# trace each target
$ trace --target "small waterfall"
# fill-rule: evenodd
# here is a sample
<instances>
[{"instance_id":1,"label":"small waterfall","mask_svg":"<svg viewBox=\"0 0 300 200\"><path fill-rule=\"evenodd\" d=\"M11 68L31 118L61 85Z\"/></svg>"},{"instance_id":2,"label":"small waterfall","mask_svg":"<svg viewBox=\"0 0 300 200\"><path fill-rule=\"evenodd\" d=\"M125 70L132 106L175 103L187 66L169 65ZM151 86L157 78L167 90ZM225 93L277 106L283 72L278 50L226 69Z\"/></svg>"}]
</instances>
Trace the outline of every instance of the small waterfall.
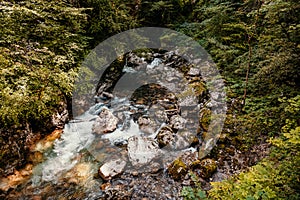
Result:
<instances>
[{"instance_id":1,"label":"small waterfall","mask_svg":"<svg viewBox=\"0 0 300 200\"><path fill-rule=\"evenodd\" d=\"M34 175L32 179L34 184L37 184L43 181L48 181L57 182L59 176L71 169L77 164L76 156L80 153L79 152L88 147L93 141L95 137L92 133L92 128L94 121L98 114L104 106L103 104L96 104L90 108L87 112L66 124L63 131L61 138L55 141L53 150L51 152L45 153L47 160L34 168Z\"/></svg>"},{"instance_id":2,"label":"small waterfall","mask_svg":"<svg viewBox=\"0 0 300 200\"><path fill-rule=\"evenodd\" d=\"M122 113L125 117L123 125L118 127L116 131L97 138L92 132L92 128L95 120L103 108L107 108L105 104L99 103L93 106L87 111L65 125L61 138L55 141L53 149L49 152L43 153L47 160L33 168L33 174L32 181L34 185L38 185L43 182L52 182L57 183L60 177L65 173L72 169L79 161L77 158L81 151L87 149L96 159L97 153L92 148L92 144L100 139L109 139L112 145L120 140L125 140L134 135L138 135L142 134L139 130L138 126L130 117L129 112L125 109ZM111 100L109 109L113 112L117 111L123 107L134 109L137 109L130 104L127 98L117 98L117 97Z\"/></svg>"}]
</instances>

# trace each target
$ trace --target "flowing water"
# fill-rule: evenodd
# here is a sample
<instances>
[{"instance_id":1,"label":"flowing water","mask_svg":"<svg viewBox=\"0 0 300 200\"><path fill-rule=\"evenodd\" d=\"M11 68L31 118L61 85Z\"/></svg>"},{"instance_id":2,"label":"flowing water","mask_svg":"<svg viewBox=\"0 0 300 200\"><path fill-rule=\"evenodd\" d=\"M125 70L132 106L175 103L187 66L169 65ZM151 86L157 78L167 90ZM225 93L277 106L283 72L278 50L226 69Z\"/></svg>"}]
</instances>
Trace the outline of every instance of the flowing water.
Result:
<instances>
[{"instance_id":1,"label":"flowing water","mask_svg":"<svg viewBox=\"0 0 300 200\"><path fill-rule=\"evenodd\" d=\"M34 167L31 179L16 190L18 194L26 199L31 199L35 196L41 197L47 199L56 199L68 197L80 199L92 199L107 198L100 189L103 181L97 174L99 167L111 158L124 156L128 158L126 147L129 138L138 137L147 137L154 141L159 131L166 125L163 120L155 119L156 126L154 131L150 134L146 134L141 128L134 117L134 115L150 117L156 115L163 108L133 102L126 98L115 97L109 101L101 101L90 108L83 114L66 124L61 137L55 141L53 148L43 153L45 160L41 163ZM136 196L141 191L155 192L159 195L163 191L167 196L169 191L172 198L177 200L180 186L171 178L165 175L166 165L179 155L178 152L195 152L196 149L186 146L177 151L170 152L164 149L159 150L162 155L163 159L167 159L166 163L162 163L155 172L154 175L144 174L140 176L125 173L122 179L116 179L116 181L111 181L112 184L122 183L120 187L137 182L130 188L137 191ZM107 109L120 119L116 130L111 133L99 135L93 133L93 126L99 114L103 109ZM149 64L145 68L151 70L162 63L162 59L156 58ZM123 71L131 74L138 73L133 68L125 66ZM144 188L148 184L153 184L161 186L155 189ZM167 75L171 83L176 74ZM195 126L195 121L188 121L190 125ZM187 111L186 116L190 115L195 111ZM158 167L149 165L151 171ZM128 162L129 169L126 172L133 166ZM166 73L172 72L170 68ZM153 199L158 198L154 194ZM162 101L163 106L167 103ZM158 170L165 169L162 171Z\"/></svg>"}]
</instances>

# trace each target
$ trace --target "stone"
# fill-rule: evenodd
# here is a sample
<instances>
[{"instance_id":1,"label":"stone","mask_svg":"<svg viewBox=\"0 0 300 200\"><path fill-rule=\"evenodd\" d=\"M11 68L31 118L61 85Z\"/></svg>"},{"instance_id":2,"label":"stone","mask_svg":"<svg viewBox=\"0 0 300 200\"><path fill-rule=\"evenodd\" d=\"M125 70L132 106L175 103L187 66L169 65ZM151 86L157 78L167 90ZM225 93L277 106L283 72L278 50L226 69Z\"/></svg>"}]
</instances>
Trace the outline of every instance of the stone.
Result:
<instances>
[{"instance_id":1,"label":"stone","mask_svg":"<svg viewBox=\"0 0 300 200\"><path fill-rule=\"evenodd\" d=\"M71 184L75 184L83 186L91 186L92 182L91 181L93 176L94 175L90 173L92 170L92 166L90 163L86 162L82 163L79 163L74 166L71 170L64 175L64 180Z\"/></svg>"},{"instance_id":2,"label":"stone","mask_svg":"<svg viewBox=\"0 0 300 200\"><path fill-rule=\"evenodd\" d=\"M45 138L39 141L35 144L33 144L30 148L31 151L34 152L38 151L43 153L44 152L48 150L53 147L54 143L54 141L60 137L63 131L62 129L58 129L56 130L55 130Z\"/></svg>"},{"instance_id":3,"label":"stone","mask_svg":"<svg viewBox=\"0 0 300 200\"><path fill-rule=\"evenodd\" d=\"M177 158L179 159L174 160L168 168L168 172L171 177L175 180L179 180L184 177L187 173L188 172L188 168L185 163L180 159L182 158Z\"/></svg>"},{"instance_id":4,"label":"stone","mask_svg":"<svg viewBox=\"0 0 300 200\"><path fill-rule=\"evenodd\" d=\"M95 122L93 125L92 131L97 134L109 133L114 131L117 127L118 121L119 121L117 117L115 117L109 109L105 108L104 107L95 121Z\"/></svg>"},{"instance_id":5,"label":"stone","mask_svg":"<svg viewBox=\"0 0 300 200\"><path fill-rule=\"evenodd\" d=\"M158 100L159 105L163 107L164 109L168 110L177 109L178 111L178 106L176 102L173 102L168 99L161 99L163 100Z\"/></svg>"},{"instance_id":6,"label":"stone","mask_svg":"<svg viewBox=\"0 0 300 200\"><path fill-rule=\"evenodd\" d=\"M164 108L161 105L157 104L153 104L155 105L151 105L151 107L149 109L149 114L150 118L154 119L157 122L162 123L166 123L168 121L168 117L166 113Z\"/></svg>"},{"instance_id":7,"label":"stone","mask_svg":"<svg viewBox=\"0 0 300 200\"><path fill-rule=\"evenodd\" d=\"M161 163L155 162L154 163L153 161L149 163L143 170L144 172L149 173L156 173L161 169L163 169L163 167Z\"/></svg>"},{"instance_id":8,"label":"stone","mask_svg":"<svg viewBox=\"0 0 300 200\"><path fill-rule=\"evenodd\" d=\"M224 173L218 172L217 170L217 172L213 174L212 178L212 182L220 182L224 180L229 178L228 175L227 175Z\"/></svg>"},{"instance_id":9,"label":"stone","mask_svg":"<svg viewBox=\"0 0 300 200\"><path fill-rule=\"evenodd\" d=\"M166 126L162 128L158 133L156 137L157 141L159 145L159 147L163 148L164 147L171 143L174 139L174 134L171 128L167 126Z\"/></svg>"},{"instance_id":10,"label":"stone","mask_svg":"<svg viewBox=\"0 0 300 200\"><path fill-rule=\"evenodd\" d=\"M190 69L187 74L187 75L192 76L200 76L200 69L195 67L194 67L190 68Z\"/></svg>"},{"instance_id":11,"label":"stone","mask_svg":"<svg viewBox=\"0 0 300 200\"><path fill-rule=\"evenodd\" d=\"M206 179L212 177L212 176L217 170L217 165L215 160L207 158L208 159L200 160L202 161L197 160L191 164L191 168L194 169L199 169L199 174L201 177Z\"/></svg>"},{"instance_id":12,"label":"stone","mask_svg":"<svg viewBox=\"0 0 300 200\"><path fill-rule=\"evenodd\" d=\"M66 103L62 102L61 101L58 109L57 112L52 115L52 119L51 119L53 127L62 128L63 128L64 125L68 119L69 115L67 108L67 107Z\"/></svg>"},{"instance_id":13,"label":"stone","mask_svg":"<svg viewBox=\"0 0 300 200\"><path fill-rule=\"evenodd\" d=\"M111 184L109 182L102 184L100 187L100 189L104 191L105 190L106 190L111 187Z\"/></svg>"},{"instance_id":14,"label":"stone","mask_svg":"<svg viewBox=\"0 0 300 200\"><path fill-rule=\"evenodd\" d=\"M210 120L211 116L211 110L207 108L204 108L200 110L199 122L200 126L203 130L203 131L207 131L209 127L211 119Z\"/></svg>"},{"instance_id":15,"label":"stone","mask_svg":"<svg viewBox=\"0 0 300 200\"><path fill-rule=\"evenodd\" d=\"M174 137L174 139L172 143L172 148L177 150L181 150L189 147L194 143L197 138L195 135L190 132L186 130L184 130L177 132L177 133Z\"/></svg>"},{"instance_id":16,"label":"stone","mask_svg":"<svg viewBox=\"0 0 300 200\"><path fill-rule=\"evenodd\" d=\"M182 129L185 127L186 120L184 118L179 115L175 115L171 117L170 120L170 124L172 128L177 130Z\"/></svg>"},{"instance_id":17,"label":"stone","mask_svg":"<svg viewBox=\"0 0 300 200\"><path fill-rule=\"evenodd\" d=\"M0 191L7 191L12 188L16 188L19 185L23 183L29 179L31 174L32 174L33 165L31 164L27 164L24 169L22 169L19 171L15 170L14 173L15 174L9 175L9 176L5 178L1 178L0 181Z\"/></svg>"},{"instance_id":18,"label":"stone","mask_svg":"<svg viewBox=\"0 0 300 200\"><path fill-rule=\"evenodd\" d=\"M159 128L158 124L155 123L154 120L151 119L147 117L139 117L138 122L139 128L142 132L146 133L151 134L155 133L158 128Z\"/></svg>"},{"instance_id":19,"label":"stone","mask_svg":"<svg viewBox=\"0 0 300 200\"><path fill-rule=\"evenodd\" d=\"M129 160L134 167L140 167L145 165L151 162L152 160L153 159L158 157L159 155L159 148L158 144L154 139L145 137L137 136L133 136L128 139L128 143L127 147Z\"/></svg>"},{"instance_id":20,"label":"stone","mask_svg":"<svg viewBox=\"0 0 300 200\"><path fill-rule=\"evenodd\" d=\"M123 172L126 165L127 164L126 161L125 161L121 159L117 159L104 163L99 169L99 174L104 180L108 180L122 173Z\"/></svg>"}]
</instances>

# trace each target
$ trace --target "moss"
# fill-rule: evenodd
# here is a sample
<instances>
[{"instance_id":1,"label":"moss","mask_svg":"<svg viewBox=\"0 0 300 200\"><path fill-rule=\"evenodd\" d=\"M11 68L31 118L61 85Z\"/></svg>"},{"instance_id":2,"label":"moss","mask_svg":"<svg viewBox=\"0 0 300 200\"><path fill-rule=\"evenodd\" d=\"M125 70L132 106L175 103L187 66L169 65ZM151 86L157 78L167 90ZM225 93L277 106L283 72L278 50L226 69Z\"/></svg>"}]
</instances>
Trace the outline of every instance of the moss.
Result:
<instances>
[{"instance_id":1,"label":"moss","mask_svg":"<svg viewBox=\"0 0 300 200\"><path fill-rule=\"evenodd\" d=\"M210 178L217 169L217 165L215 161L212 159L206 158L208 159L201 160L197 160L192 163L190 167L192 168L190 169L196 170L198 171L198 175L203 178Z\"/></svg>"},{"instance_id":2,"label":"moss","mask_svg":"<svg viewBox=\"0 0 300 200\"><path fill-rule=\"evenodd\" d=\"M168 167L168 172L171 177L175 180L179 180L185 176L187 174L188 170L188 169L185 163L179 158L175 160L174 160L172 164Z\"/></svg>"},{"instance_id":3,"label":"moss","mask_svg":"<svg viewBox=\"0 0 300 200\"><path fill-rule=\"evenodd\" d=\"M203 108L200 112L199 123L200 123L200 127L201 127L203 131L207 131L208 130L211 119L210 116L211 118L211 110L207 108Z\"/></svg>"}]
</instances>

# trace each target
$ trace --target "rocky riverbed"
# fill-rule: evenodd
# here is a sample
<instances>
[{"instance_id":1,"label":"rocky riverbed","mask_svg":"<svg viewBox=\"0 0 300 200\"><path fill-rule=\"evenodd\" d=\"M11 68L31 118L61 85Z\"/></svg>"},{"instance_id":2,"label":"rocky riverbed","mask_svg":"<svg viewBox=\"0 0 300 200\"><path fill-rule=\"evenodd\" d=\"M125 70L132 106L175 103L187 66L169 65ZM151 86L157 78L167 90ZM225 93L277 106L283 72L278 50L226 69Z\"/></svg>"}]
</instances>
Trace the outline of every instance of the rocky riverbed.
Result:
<instances>
[{"instance_id":1,"label":"rocky riverbed","mask_svg":"<svg viewBox=\"0 0 300 200\"><path fill-rule=\"evenodd\" d=\"M223 180L253 164L259 159L265 155L266 144L260 144L245 152L238 151L225 134L211 154L201 154L201 148L211 149L214 145L212 141L216 136L207 134L211 120L211 108L215 102L211 100L211 96L215 94L209 92L198 68L177 56L175 52L168 52L156 50L146 52L131 52L125 55L118 61L112 63L105 77L99 80L96 93L95 104L86 110L79 111L80 115L66 124L62 134L53 133L53 137L49 137L32 146L31 165L9 177L1 180L2 197L9 199L142 199L181 199L180 192L183 186L194 186L191 176L196 173L204 190L210 189L210 182ZM125 84L127 80L135 81L139 87ZM129 75L120 86L119 80L125 74ZM152 83L146 82L147 77L151 77Z\"/></svg>"}]
</instances>

